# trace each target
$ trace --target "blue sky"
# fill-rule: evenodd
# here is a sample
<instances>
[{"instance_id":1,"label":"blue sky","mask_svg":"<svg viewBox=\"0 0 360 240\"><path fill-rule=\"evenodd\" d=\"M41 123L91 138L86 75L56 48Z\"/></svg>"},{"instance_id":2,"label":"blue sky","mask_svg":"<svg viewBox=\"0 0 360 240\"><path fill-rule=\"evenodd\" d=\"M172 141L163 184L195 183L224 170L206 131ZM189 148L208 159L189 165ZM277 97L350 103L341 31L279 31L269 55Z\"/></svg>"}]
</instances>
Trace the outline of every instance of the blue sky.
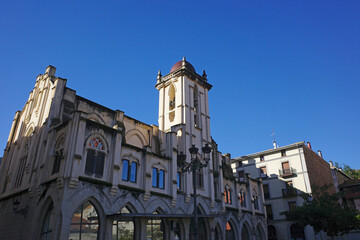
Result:
<instances>
[{"instance_id":1,"label":"blue sky","mask_svg":"<svg viewBox=\"0 0 360 240\"><path fill-rule=\"evenodd\" d=\"M324 158L329 161L349 164L352 168L360 168L360 160L358 152L360 148L360 1L275 1L120 1L15 1L0 2L0 87L1 91L0 148L4 150L15 111L22 109L34 84L37 75L43 73L49 64L57 68L57 76L68 79L67 86L77 91L77 94L113 109L120 109L130 116L149 124L157 124L158 104L158 91L154 88L158 69L167 74L173 64L185 56L200 74L204 68L213 87L209 94L212 135L223 153L229 152L235 157L272 148L271 130L275 129L277 142L281 146L300 141L311 141L314 150L322 150Z\"/></svg>"}]
</instances>

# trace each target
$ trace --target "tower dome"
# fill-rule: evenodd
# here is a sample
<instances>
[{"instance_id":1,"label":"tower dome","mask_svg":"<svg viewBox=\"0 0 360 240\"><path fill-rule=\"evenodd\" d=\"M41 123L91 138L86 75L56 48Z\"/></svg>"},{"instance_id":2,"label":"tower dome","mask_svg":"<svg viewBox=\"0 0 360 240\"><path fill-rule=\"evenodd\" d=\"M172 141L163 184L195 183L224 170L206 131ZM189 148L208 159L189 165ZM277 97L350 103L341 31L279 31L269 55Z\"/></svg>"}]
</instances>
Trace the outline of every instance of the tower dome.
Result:
<instances>
[{"instance_id":1,"label":"tower dome","mask_svg":"<svg viewBox=\"0 0 360 240\"><path fill-rule=\"evenodd\" d=\"M194 72L196 72L195 69L192 64L187 61L186 60L184 56L182 60L175 63L172 67L170 71L170 73L182 67L183 65L188 69Z\"/></svg>"}]
</instances>

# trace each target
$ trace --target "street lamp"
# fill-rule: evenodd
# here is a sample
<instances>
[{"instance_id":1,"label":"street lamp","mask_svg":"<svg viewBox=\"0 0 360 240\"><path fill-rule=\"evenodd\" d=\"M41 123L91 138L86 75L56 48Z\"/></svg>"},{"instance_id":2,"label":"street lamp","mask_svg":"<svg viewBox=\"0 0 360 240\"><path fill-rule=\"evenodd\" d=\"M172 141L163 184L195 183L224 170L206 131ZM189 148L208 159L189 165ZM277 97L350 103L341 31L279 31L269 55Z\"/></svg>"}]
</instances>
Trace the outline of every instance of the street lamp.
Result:
<instances>
[{"instance_id":1,"label":"street lamp","mask_svg":"<svg viewBox=\"0 0 360 240\"><path fill-rule=\"evenodd\" d=\"M198 156L198 151L199 149L193 145L192 146L189 150L189 151L191 155L191 162L186 162L186 156L182 151L178 156L178 162L179 170L182 172L188 172L188 173L192 172L193 174L193 185L194 205L194 239L197 240L198 238L198 227L197 204L197 179L196 175L202 168L206 168L208 165L210 158L211 147L210 147L206 143L204 147L202 147L202 151L203 155Z\"/></svg>"}]
</instances>

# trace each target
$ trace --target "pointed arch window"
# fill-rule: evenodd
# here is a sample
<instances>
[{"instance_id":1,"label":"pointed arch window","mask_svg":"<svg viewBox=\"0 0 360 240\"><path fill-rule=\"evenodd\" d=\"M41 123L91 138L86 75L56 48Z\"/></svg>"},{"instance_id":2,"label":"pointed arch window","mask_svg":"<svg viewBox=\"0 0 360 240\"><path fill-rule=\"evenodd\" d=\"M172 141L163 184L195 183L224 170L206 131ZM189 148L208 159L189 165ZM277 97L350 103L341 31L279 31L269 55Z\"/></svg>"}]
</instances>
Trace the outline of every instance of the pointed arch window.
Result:
<instances>
[{"instance_id":1,"label":"pointed arch window","mask_svg":"<svg viewBox=\"0 0 360 240\"><path fill-rule=\"evenodd\" d=\"M232 202L232 192L230 188L229 187L225 187L224 190L224 197L225 203L231 204Z\"/></svg>"},{"instance_id":2,"label":"pointed arch window","mask_svg":"<svg viewBox=\"0 0 360 240\"><path fill-rule=\"evenodd\" d=\"M244 208L246 207L246 192L242 189L241 188L239 195L240 206Z\"/></svg>"},{"instance_id":3,"label":"pointed arch window","mask_svg":"<svg viewBox=\"0 0 360 240\"><path fill-rule=\"evenodd\" d=\"M47 210L42 226L41 231L40 239L43 240L49 240L51 239L52 229L50 228L53 223L53 206L51 203L51 205Z\"/></svg>"},{"instance_id":4,"label":"pointed arch window","mask_svg":"<svg viewBox=\"0 0 360 240\"><path fill-rule=\"evenodd\" d=\"M116 220L114 221L113 222L112 235L112 239L122 239L127 240L134 239L134 235L135 229L134 222L130 220ZM130 210L126 207L124 207L118 212L121 214L130 214Z\"/></svg>"},{"instance_id":5,"label":"pointed arch window","mask_svg":"<svg viewBox=\"0 0 360 240\"><path fill-rule=\"evenodd\" d=\"M60 164L63 157L64 141L64 137L62 136L57 142L55 148L54 160L52 170L52 175L53 175L59 172L60 168Z\"/></svg>"},{"instance_id":6,"label":"pointed arch window","mask_svg":"<svg viewBox=\"0 0 360 240\"><path fill-rule=\"evenodd\" d=\"M235 240L235 236L233 228L231 223L229 222L227 222L225 230L225 235L226 240Z\"/></svg>"},{"instance_id":7,"label":"pointed arch window","mask_svg":"<svg viewBox=\"0 0 360 240\"><path fill-rule=\"evenodd\" d=\"M85 170L85 174L90 175L95 175L95 177L101 178L103 175L104 164L105 158L105 151L104 144L100 138L98 137L93 137L89 142L87 148L88 148L87 153L86 163Z\"/></svg>"},{"instance_id":8,"label":"pointed arch window","mask_svg":"<svg viewBox=\"0 0 360 240\"><path fill-rule=\"evenodd\" d=\"M94 206L88 201L84 203L75 211L75 212L72 217L71 221L70 230L69 240L72 239L76 239L80 240L85 239L96 239L98 238L99 230L99 226L100 222L99 221L98 214Z\"/></svg>"},{"instance_id":9,"label":"pointed arch window","mask_svg":"<svg viewBox=\"0 0 360 240\"><path fill-rule=\"evenodd\" d=\"M155 239L157 240L164 239L164 224L162 220L158 218L153 218L149 219L147 224L146 227L146 239L150 240ZM156 211L152 213L155 215L160 214Z\"/></svg>"}]
</instances>

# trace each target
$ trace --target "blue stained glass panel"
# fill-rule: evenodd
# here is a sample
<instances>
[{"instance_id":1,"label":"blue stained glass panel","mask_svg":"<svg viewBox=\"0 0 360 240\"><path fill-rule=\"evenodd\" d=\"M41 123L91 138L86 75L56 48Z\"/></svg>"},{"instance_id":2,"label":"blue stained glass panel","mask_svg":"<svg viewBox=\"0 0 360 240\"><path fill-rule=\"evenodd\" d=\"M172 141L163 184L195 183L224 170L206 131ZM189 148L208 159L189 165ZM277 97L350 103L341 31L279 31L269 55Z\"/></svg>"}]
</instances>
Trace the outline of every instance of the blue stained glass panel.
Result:
<instances>
[{"instance_id":1,"label":"blue stained glass panel","mask_svg":"<svg viewBox=\"0 0 360 240\"><path fill-rule=\"evenodd\" d=\"M128 173L129 161L127 160L123 160L123 165L122 176L122 180L128 181Z\"/></svg>"},{"instance_id":2,"label":"blue stained glass panel","mask_svg":"<svg viewBox=\"0 0 360 240\"><path fill-rule=\"evenodd\" d=\"M152 186L154 187L158 187L157 180L157 176L158 178L157 173L157 169L155 168L153 168L152 181Z\"/></svg>"},{"instance_id":3,"label":"blue stained glass panel","mask_svg":"<svg viewBox=\"0 0 360 240\"><path fill-rule=\"evenodd\" d=\"M165 178L164 170L160 170L159 173L159 188L165 189L164 188L164 176Z\"/></svg>"},{"instance_id":4,"label":"blue stained glass panel","mask_svg":"<svg viewBox=\"0 0 360 240\"><path fill-rule=\"evenodd\" d=\"M130 181L135 183L136 181L137 164L136 162L132 162L131 165L130 177Z\"/></svg>"}]
</instances>

